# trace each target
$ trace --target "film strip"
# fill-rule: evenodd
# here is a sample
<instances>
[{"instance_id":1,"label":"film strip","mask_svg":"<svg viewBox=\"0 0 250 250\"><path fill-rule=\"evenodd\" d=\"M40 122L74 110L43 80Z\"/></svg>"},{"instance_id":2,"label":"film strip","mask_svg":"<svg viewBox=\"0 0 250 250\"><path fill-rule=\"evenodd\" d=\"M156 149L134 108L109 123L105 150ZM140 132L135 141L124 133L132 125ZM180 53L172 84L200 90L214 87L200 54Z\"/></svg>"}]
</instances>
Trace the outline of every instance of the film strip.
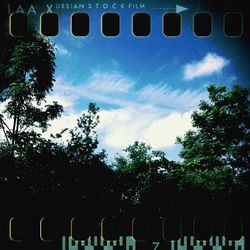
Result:
<instances>
[{"instance_id":1,"label":"film strip","mask_svg":"<svg viewBox=\"0 0 250 250\"><path fill-rule=\"evenodd\" d=\"M222 240L224 246L226 243L230 244L235 241L239 241L244 238L247 226L243 219L239 217L226 217L219 223L212 219L211 218L199 217L194 218L189 224L190 232L185 229L188 223L180 218L175 218L174 220L171 218L144 218L136 217L125 222L115 217L105 217L95 224L95 231L99 232L99 236L105 241L110 241L118 239L120 235L124 235L124 227L128 228L127 233L130 234L133 240L140 242L151 241L177 241L182 239L189 234L193 236L191 241L194 242L214 242L217 234L222 236ZM57 240L59 239L51 234L51 227L58 230L60 226L56 220L46 215L39 220L31 219L26 219L19 217L11 217L8 222L9 241L16 242L22 242L30 238L34 237L34 232L32 233L28 228L32 229L32 225L37 225L35 232L37 233L36 238L41 241L50 242ZM84 220L80 217L75 217L69 220L61 219L65 225L63 233L70 232L69 236L75 241L79 241L87 239L92 236L87 234L89 226L86 220ZM219 227L221 231L216 231ZM64 236L58 234L58 237Z\"/></svg>"},{"instance_id":2,"label":"film strip","mask_svg":"<svg viewBox=\"0 0 250 250\"><path fill-rule=\"evenodd\" d=\"M211 13L203 12L193 14L193 34L199 37L209 37L213 31L213 18ZM244 33L243 24L243 16L237 12L232 12L230 13L225 13L224 16L223 26L224 34L229 37L239 37ZM179 13L165 13L162 17L162 28L163 34L167 37L177 37L181 35L182 29L182 15ZM70 26L71 34L76 37L84 37L89 35L90 31L90 24L91 18L88 13L73 13L70 18ZM102 34L106 37L118 37L121 31L120 24L122 21L118 13L105 13L99 18L101 19L100 24ZM132 34L137 37L146 37L150 35L151 31L151 18L149 13L134 13L132 16ZM54 13L43 13L40 17L40 33L44 36L57 36L59 32L59 28L60 18L58 14ZM12 13L9 18L9 33L13 36L25 36L29 27L28 14L22 13Z\"/></svg>"},{"instance_id":3,"label":"film strip","mask_svg":"<svg viewBox=\"0 0 250 250\"><path fill-rule=\"evenodd\" d=\"M216 218L197 218L186 221L179 218L175 220L164 218L157 218L152 221L145 219L134 218L126 221L126 230L121 230L120 220L103 218L96 223L94 228L84 230L91 218L86 222L77 217L70 219L56 219L56 214L51 218L46 216L35 219L13 215L14 217L2 220L6 222L1 228L4 232L4 241L3 246L12 249L23 249L33 243L37 249L74 250L120 250L124 249L129 250L222 250L249 250L249 218L236 217ZM98 30L92 29L91 24L93 17L90 12L74 12L67 16L68 30L73 39L89 37L96 31L106 38L118 38L123 32L124 19L119 12L109 11L98 14ZM186 8L178 5L179 10L174 12L165 8L150 8L162 12L157 17L157 21L161 20L161 25L157 27L161 32L161 36L165 38L181 38L184 30L184 14L180 13ZM236 38L240 38L246 34L246 17L238 8L224 12L219 24L222 35L232 41ZM130 35L137 38L148 38L152 34L155 20L150 12L142 10L130 14L130 22L126 24L130 30ZM219 23L214 21L214 13L197 9L195 13L191 15L192 19L190 33L197 38L208 38L213 35L215 26ZM43 36L53 38L60 35L62 18L61 14L49 11L38 16L38 32ZM9 13L7 19L8 23L7 32L13 37L24 37L29 31L29 27L33 24L30 14L17 12ZM166 67L165 63L156 70L156 74ZM239 202L238 206L243 208L244 204ZM41 242L45 247L39 248ZM54 242L60 242L55 247ZM62 208L61 214L65 213Z\"/></svg>"},{"instance_id":4,"label":"film strip","mask_svg":"<svg viewBox=\"0 0 250 250\"><path fill-rule=\"evenodd\" d=\"M163 246L165 250L181 250L185 249L196 250L213 250L220 249L224 250L229 249L240 250L244 250L245 243L245 239L243 236L240 240L234 241L227 241L224 236L218 237L220 236L213 237L208 241L201 241L195 240L193 236L189 237L185 236L180 239L176 241L171 241L165 244L161 242L153 242L151 248L156 250ZM150 246L145 244L138 245L138 243L131 236L123 237L119 237L119 240L109 241L105 241L100 237L96 236L90 237L85 241L74 241L71 237L67 238L63 236L62 239L62 250L84 250L91 249L93 250L98 249L109 250L124 249L128 250L145 249L150 249Z\"/></svg>"}]
</instances>

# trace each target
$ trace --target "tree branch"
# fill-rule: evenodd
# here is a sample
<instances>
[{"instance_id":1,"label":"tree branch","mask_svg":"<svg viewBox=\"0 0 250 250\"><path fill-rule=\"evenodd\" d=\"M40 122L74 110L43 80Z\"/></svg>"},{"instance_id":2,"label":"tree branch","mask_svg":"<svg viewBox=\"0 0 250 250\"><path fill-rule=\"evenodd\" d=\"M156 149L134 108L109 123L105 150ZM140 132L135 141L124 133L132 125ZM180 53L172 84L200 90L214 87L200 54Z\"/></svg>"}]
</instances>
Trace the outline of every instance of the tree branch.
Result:
<instances>
[{"instance_id":1,"label":"tree branch","mask_svg":"<svg viewBox=\"0 0 250 250\"><path fill-rule=\"evenodd\" d=\"M15 143L15 136L16 124L17 116L16 105L16 101L15 103L14 106L15 104L14 111L14 119L12 131L12 145L16 144Z\"/></svg>"},{"instance_id":2,"label":"tree branch","mask_svg":"<svg viewBox=\"0 0 250 250\"><path fill-rule=\"evenodd\" d=\"M4 124L9 131L10 133L11 131L11 130L4 120L0 117L1 123L3 127Z\"/></svg>"},{"instance_id":3,"label":"tree branch","mask_svg":"<svg viewBox=\"0 0 250 250\"><path fill-rule=\"evenodd\" d=\"M10 145L8 137L5 130L4 126L2 122L3 121L1 118L1 124L5 137L8 144L9 145Z\"/></svg>"}]
</instances>

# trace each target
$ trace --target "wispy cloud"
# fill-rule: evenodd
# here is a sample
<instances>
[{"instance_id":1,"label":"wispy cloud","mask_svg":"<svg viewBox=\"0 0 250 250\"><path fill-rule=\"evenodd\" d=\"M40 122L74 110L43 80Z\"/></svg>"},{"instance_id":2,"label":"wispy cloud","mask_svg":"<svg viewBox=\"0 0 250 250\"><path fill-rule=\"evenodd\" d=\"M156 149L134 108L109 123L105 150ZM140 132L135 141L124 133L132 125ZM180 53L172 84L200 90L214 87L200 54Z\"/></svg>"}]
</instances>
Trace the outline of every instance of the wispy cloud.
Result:
<instances>
[{"instance_id":1,"label":"wispy cloud","mask_svg":"<svg viewBox=\"0 0 250 250\"><path fill-rule=\"evenodd\" d=\"M70 46L69 47L73 48L78 49L78 50L83 48L83 47L87 45L85 44L89 41L90 43L91 37L87 37L89 38L87 40L86 37L82 36L77 37L73 36L69 29L62 29L61 34L62 34L64 38L65 36L65 41L68 41Z\"/></svg>"},{"instance_id":2,"label":"wispy cloud","mask_svg":"<svg viewBox=\"0 0 250 250\"><path fill-rule=\"evenodd\" d=\"M61 45L57 43L55 46L56 50L56 53L62 56L71 56L71 53L68 49Z\"/></svg>"},{"instance_id":3,"label":"wispy cloud","mask_svg":"<svg viewBox=\"0 0 250 250\"><path fill-rule=\"evenodd\" d=\"M201 99L206 99L207 95L204 91L198 90L193 90L189 89L185 90L177 89L173 89L166 85L154 85L150 84L138 92L138 98L141 100L147 101L152 103L156 105L165 105L171 108L176 108L180 110L184 109L188 110L193 108L197 106L199 103Z\"/></svg>"},{"instance_id":4,"label":"wispy cloud","mask_svg":"<svg viewBox=\"0 0 250 250\"><path fill-rule=\"evenodd\" d=\"M185 65L184 68L184 79L186 80L190 80L194 79L198 77L208 76L214 73L217 73L221 71L225 66L229 64L229 60L228 60L223 57L216 55L218 54L213 53L209 53L200 61L194 61Z\"/></svg>"},{"instance_id":5,"label":"wispy cloud","mask_svg":"<svg viewBox=\"0 0 250 250\"><path fill-rule=\"evenodd\" d=\"M158 73L165 69L167 66L167 64L164 64L162 65L155 70L155 73Z\"/></svg>"},{"instance_id":6,"label":"wispy cloud","mask_svg":"<svg viewBox=\"0 0 250 250\"><path fill-rule=\"evenodd\" d=\"M57 77L54 89L46 98L47 105L55 101L64 106L64 111L61 117L50 122L50 126L43 136L48 139L51 134L55 134L60 132L65 128L71 129L75 127L77 119L86 109L86 106L78 106L81 100L88 100L114 105L111 109L102 108L100 112L100 123L97 128L100 144L100 148L108 149L108 153L114 157L115 153L130 145L136 140L144 142L151 145L155 149L170 150L174 147L177 136L183 136L185 132L192 128L191 117L192 110L196 107L200 100L206 97L203 91L173 89L166 85L157 85L149 84L142 88L137 88L137 83L128 76L117 72L106 72L94 71L87 81L81 84L76 85L71 82L66 82L64 78ZM61 142L65 142L70 138L69 129L63 135ZM0 133L0 140L4 135Z\"/></svg>"},{"instance_id":7,"label":"wispy cloud","mask_svg":"<svg viewBox=\"0 0 250 250\"><path fill-rule=\"evenodd\" d=\"M128 93L131 88L132 86L133 88L134 83L132 80L127 77L125 77L117 72L109 73L105 72L101 72L97 71L99 72L94 72L90 79L90 81L88 84L88 88L95 92L106 93Z\"/></svg>"},{"instance_id":8,"label":"wispy cloud","mask_svg":"<svg viewBox=\"0 0 250 250\"><path fill-rule=\"evenodd\" d=\"M188 90L174 89L165 84L156 85L149 84L141 88L136 88L136 82L127 76L117 72L110 73L97 71L93 73L86 82L78 85L68 83L62 78L57 79L55 86L54 91L51 95L51 99L55 98L56 100L60 101L60 97L68 110L72 108L79 99L84 98L105 104L114 105L118 107L130 107L137 108L142 107L144 108L148 106L153 107L158 109L162 108L166 110L172 110L187 111L196 107L199 103L201 99L205 99L207 96L206 91L187 89Z\"/></svg>"},{"instance_id":9,"label":"wispy cloud","mask_svg":"<svg viewBox=\"0 0 250 250\"><path fill-rule=\"evenodd\" d=\"M133 80L117 72L109 73L111 72L106 72L94 71L87 81L80 84L76 85L71 82L69 82L62 77L57 77L55 85L53 91L49 97L52 101L53 97L57 100L62 99L62 104L66 102L66 108L71 109L74 105L75 107L77 102L83 98L107 104L119 106L126 106L134 104L128 100L127 97L129 95L134 84Z\"/></svg>"},{"instance_id":10,"label":"wispy cloud","mask_svg":"<svg viewBox=\"0 0 250 250\"><path fill-rule=\"evenodd\" d=\"M65 128L71 129L75 127L77 119L86 109L86 106L79 106L80 101L85 100L89 100L106 104L113 104L112 108L106 109L103 107L100 112L100 123L97 128L100 144L100 148L106 148L111 155L132 144L136 140L144 142L151 145L155 149L168 150L174 147L177 136L183 136L185 132L192 128L191 117L192 110L196 108L200 100L206 98L206 92L195 90L186 90L174 89L162 84L158 85L149 84L141 88L137 88L137 82L121 72L106 72L94 71L87 81L81 84L76 85L71 82L66 82L64 78L57 77L54 89L46 98L47 105L55 101L64 106L64 111L61 117L50 122L50 126L43 136L48 139L51 134L55 134L60 132ZM71 137L68 130L63 134L62 141L64 142ZM3 135L0 130L0 139L3 139ZM0 109L4 108L2 103Z\"/></svg>"},{"instance_id":11,"label":"wispy cloud","mask_svg":"<svg viewBox=\"0 0 250 250\"><path fill-rule=\"evenodd\" d=\"M101 147L108 148L114 152L126 147L136 140L142 141L149 144L156 149L162 149L172 147L175 145L176 136L183 136L185 132L192 128L191 119L191 112L198 104L200 100L206 98L206 93L202 91L173 89L166 85L157 85L149 84L142 88L136 88L136 82L129 77L118 72L105 72L95 71L86 82L79 85L75 85L71 83L67 83L61 78L57 79L54 92L49 96L49 100L55 99L64 106L66 111L61 118L51 123L51 126L46 135L58 132L65 127L72 128L75 126L77 117L83 112L82 108L77 105L78 101L85 99L93 100L100 103L113 104L113 109L108 109L102 108L100 112L100 118L101 122L98 127L98 132L101 144ZM63 139L69 138L69 134L66 132Z\"/></svg>"}]
</instances>

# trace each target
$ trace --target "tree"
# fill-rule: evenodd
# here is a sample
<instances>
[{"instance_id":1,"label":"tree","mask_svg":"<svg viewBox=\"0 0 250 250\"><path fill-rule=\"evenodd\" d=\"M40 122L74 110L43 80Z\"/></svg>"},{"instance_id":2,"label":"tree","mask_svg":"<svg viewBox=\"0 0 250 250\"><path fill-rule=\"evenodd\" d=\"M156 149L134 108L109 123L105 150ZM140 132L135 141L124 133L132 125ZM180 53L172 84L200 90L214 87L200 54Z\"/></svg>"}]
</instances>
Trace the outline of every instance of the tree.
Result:
<instances>
[{"instance_id":1,"label":"tree","mask_svg":"<svg viewBox=\"0 0 250 250\"><path fill-rule=\"evenodd\" d=\"M89 103L87 111L82 113L81 117L77 121L77 127L70 130L70 134L71 138L68 141L67 150L69 157L71 163L76 164L84 165L93 163L95 160L99 160L103 161L105 157L105 151L99 152L95 152L98 146L98 137L95 130L100 121L98 113L99 111L99 107L97 107L95 103Z\"/></svg>"},{"instance_id":2,"label":"tree","mask_svg":"<svg viewBox=\"0 0 250 250\"><path fill-rule=\"evenodd\" d=\"M99 208L102 207L102 212L105 214L109 213L115 209L116 203L113 202L116 198L116 193L113 185L114 181L114 175L112 169L105 163L106 155L105 150L97 151L99 143L96 128L100 121L98 111L99 113L99 107L97 107L95 103L89 103L87 111L82 112L81 116L77 120L77 126L69 131L70 133L70 138L67 142L65 149L67 155L68 167L68 176L64 179L68 180L69 185L66 186L67 193L70 193L72 197L79 200L81 204L75 209L82 213L82 207L94 216L97 216L100 212Z\"/></svg>"},{"instance_id":3,"label":"tree","mask_svg":"<svg viewBox=\"0 0 250 250\"><path fill-rule=\"evenodd\" d=\"M243 176L249 176L250 158L250 129L249 90L234 84L230 92L223 86L216 87L212 85L208 87L209 100L200 102L198 111L194 111L192 115L192 124L197 129L186 133L183 139L177 137L177 143L182 145L182 149L180 155L184 160L182 165L185 170L186 176L194 184L218 190L225 189L228 191L234 187L234 182Z\"/></svg>"},{"instance_id":4,"label":"tree","mask_svg":"<svg viewBox=\"0 0 250 250\"><path fill-rule=\"evenodd\" d=\"M12 83L22 83L28 80L29 83L32 88L33 93L37 100L40 100L45 97L46 93L50 91L53 86L55 67L55 60L54 45L52 44L45 38L31 28L30 29L29 33L23 37L13 37L9 35L6 35L0 38L0 84L0 92L4 100L4 90L9 88Z\"/></svg>"},{"instance_id":5,"label":"tree","mask_svg":"<svg viewBox=\"0 0 250 250\"><path fill-rule=\"evenodd\" d=\"M20 166L29 165L30 156L42 151L49 146L47 141L41 138L40 128L44 132L48 127L50 121L60 116L63 110L62 106L55 102L50 105L46 104L46 94L51 91L54 83L55 62L54 46L46 39L31 29L27 36L18 38L7 35L0 39L0 94L2 105L6 105L0 117L0 128L3 131L5 138L1 145L1 151L4 152L3 159L10 158L13 164L9 164L8 179L21 179L20 175L25 175L25 170ZM15 171L20 169L19 174Z\"/></svg>"},{"instance_id":6,"label":"tree","mask_svg":"<svg viewBox=\"0 0 250 250\"><path fill-rule=\"evenodd\" d=\"M166 174L171 172L173 168L174 163L166 159L164 152L152 150L150 146L140 142L136 141L133 145L128 146L125 150L126 156L117 156L113 165L118 177L119 181L121 197L122 202L128 204L125 206L132 205L143 205L147 204L148 208L151 207L154 209L159 209L161 205L159 205L162 201L161 195L164 195L166 186Z\"/></svg>"},{"instance_id":7,"label":"tree","mask_svg":"<svg viewBox=\"0 0 250 250\"><path fill-rule=\"evenodd\" d=\"M6 102L4 113L0 115L0 125L5 135L7 143L12 146L17 145L21 145L22 140L21 136L25 136L36 127L46 130L48 126L48 122L60 116L63 108L55 102L51 105L44 104L46 93L52 90L54 80L55 62L54 46L49 41L42 37L37 33L31 30L29 34L23 38L5 37L0 40L0 58L1 100ZM13 121L11 126L6 122L6 118Z\"/></svg>"}]
</instances>

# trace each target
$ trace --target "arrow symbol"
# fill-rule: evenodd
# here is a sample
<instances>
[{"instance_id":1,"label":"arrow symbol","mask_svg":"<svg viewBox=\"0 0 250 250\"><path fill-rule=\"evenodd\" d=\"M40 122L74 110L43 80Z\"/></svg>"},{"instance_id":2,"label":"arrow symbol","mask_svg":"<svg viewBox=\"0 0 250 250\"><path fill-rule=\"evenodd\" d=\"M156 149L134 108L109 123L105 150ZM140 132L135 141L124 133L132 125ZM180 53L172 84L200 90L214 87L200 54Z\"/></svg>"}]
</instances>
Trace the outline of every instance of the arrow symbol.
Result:
<instances>
[{"instance_id":1,"label":"arrow symbol","mask_svg":"<svg viewBox=\"0 0 250 250\"><path fill-rule=\"evenodd\" d=\"M183 6L177 5L176 6L176 13L179 13L187 10L189 9Z\"/></svg>"},{"instance_id":2,"label":"arrow symbol","mask_svg":"<svg viewBox=\"0 0 250 250\"><path fill-rule=\"evenodd\" d=\"M163 7L156 7L151 9L158 10L168 10L170 11L173 10L171 11L175 10L177 14L178 13L183 12L189 9L185 7L180 5L176 5L176 7L175 8Z\"/></svg>"}]
</instances>

